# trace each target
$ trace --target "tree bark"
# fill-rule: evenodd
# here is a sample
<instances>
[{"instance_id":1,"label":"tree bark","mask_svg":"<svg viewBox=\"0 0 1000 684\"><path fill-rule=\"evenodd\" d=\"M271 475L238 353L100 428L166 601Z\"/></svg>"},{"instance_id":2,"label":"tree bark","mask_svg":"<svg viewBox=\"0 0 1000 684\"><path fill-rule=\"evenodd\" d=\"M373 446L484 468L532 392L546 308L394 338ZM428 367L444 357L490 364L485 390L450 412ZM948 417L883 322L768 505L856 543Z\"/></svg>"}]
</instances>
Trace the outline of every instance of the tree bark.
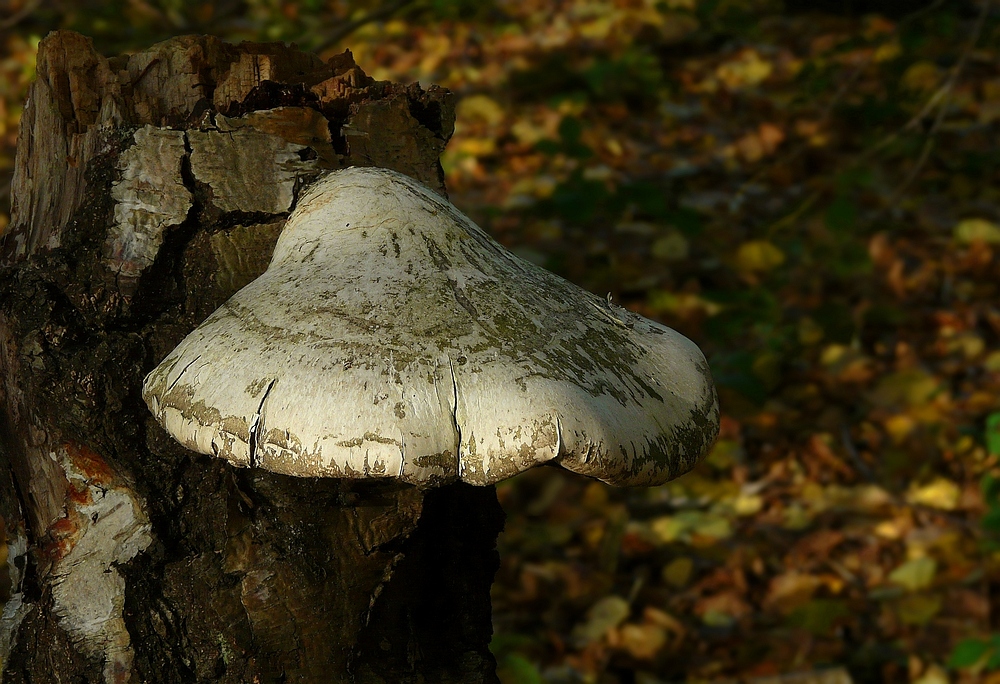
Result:
<instances>
[{"instance_id":1,"label":"tree bark","mask_svg":"<svg viewBox=\"0 0 1000 684\"><path fill-rule=\"evenodd\" d=\"M495 544L503 519L493 488L456 485L428 491L395 482L298 479L242 468L188 452L170 439L149 415L139 395L143 376L227 297L264 271L281 228L303 187L326 170L352 165L392 167L444 193L439 157L454 123L452 96L442 89L374 82L355 65L349 51L326 62L278 43L229 45L210 37L179 37L130 56L102 58L82 35L57 31L39 45L37 74L22 121L12 190L14 218L0 245L0 676L4 682L278 682L495 682L491 635L489 588L498 565Z\"/></svg>"}]
</instances>

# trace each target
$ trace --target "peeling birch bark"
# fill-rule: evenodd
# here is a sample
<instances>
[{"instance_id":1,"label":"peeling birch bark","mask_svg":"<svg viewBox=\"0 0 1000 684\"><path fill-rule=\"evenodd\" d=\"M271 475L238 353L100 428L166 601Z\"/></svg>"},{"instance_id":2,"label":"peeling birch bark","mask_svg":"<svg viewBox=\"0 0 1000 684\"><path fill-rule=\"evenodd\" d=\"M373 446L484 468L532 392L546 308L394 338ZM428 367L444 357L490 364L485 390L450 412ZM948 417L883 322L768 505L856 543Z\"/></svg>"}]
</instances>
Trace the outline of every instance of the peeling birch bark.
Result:
<instances>
[{"instance_id":1,"label":"peeling birch bark","mask_svg":"<svg viewBox=\"0 0 1000 684\"><path fill-rule=\"evenodd\" d=\"M65 516L49 528L50 543L42 550L51 560L53 612L59 619L59 624L87 657L102 662L103 680L113 682L130 680L134 653L124 619L125 583L117 567L131 561L152 542L150 525L145 507L132 488L108 468L97 455L87 449L68 444L51 456L61 465L71 489Z\"/></svg>"},{"instance_id":2,"label":"peeling birch bark","mask_svg":"<svg viewBox=\"0 0 1000 684\"><path fill-rule=\"evenodd\" d=\"M58 31L42 41L15 164L12 223L0 240L0 551L0 674L2 682L232 682L264 681L343 682L494 682L488 591L498 562L493 546L503 518L492 489L452 487L429 493L404 484L307 480L242 470L189 452L170 439L149 415L139 396L143 376L228 297L264 272L282 226L306 184L325 170L375 163L416 175L443 193L438 155L451 132L453 116L448 93L372 81L344 53L326 62L280 44L229 45L211 37L178 37L137 54L106 59L83 36ZM359 157L345 133L348 122L384 100L422 115L396 118L385 134L408 144L367 146ZM440 582L439 568L448 567L449 582Z\"/></svg>"},{"instance_id":3,"label":"peeling birch bark","mask_svg":"<svg viewBox=\"0 0 1000 684\"><path fill-rule=\"evenodd\" d=\"M186 155L184 132L157 128L148 125L134 131L134 145L122 152L119 163L120 179L112 185L111 196L115 203L115 224L106 241L105 250L109 263L117 265L122 272L134 277L152 264L162 245L164 232L184 222L192 205L193 195L185 186L181 174L182 162Z\"/></svg>"}]
</instances>

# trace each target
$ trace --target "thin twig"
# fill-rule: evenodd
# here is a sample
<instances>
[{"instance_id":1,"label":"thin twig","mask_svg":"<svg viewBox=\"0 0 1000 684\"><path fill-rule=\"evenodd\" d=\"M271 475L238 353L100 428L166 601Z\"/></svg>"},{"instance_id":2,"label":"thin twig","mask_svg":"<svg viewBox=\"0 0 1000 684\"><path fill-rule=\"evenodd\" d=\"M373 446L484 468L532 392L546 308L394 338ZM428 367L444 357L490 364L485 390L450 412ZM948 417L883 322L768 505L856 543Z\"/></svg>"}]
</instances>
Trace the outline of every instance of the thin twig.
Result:
<instances>
[{"instance_id":1,"label":"thin twig","mask_svg":"<svg viewBox=\"0 0 1000 684\"><path fill-rule=\"evenodd\" d=\"M0 21L0 29L9 29L21 22L41 6L43 0L28 0L24 6L9 17Z\"/></svg>"},{"instance_id":2,"label":"thin twig","mask_svg":"<svg viewBox=\"0 0 1000 684\"><path fill-rule=\"evenodd\" d=\"M937 114L929 130L920 155L902 183L895 189L886 206L886 210L890 210L896 206L905 191L916 178L922 170L929 158L934 145L935 138L941 126L947 112L951 92L954 88L971 54L979 40L993 0L984 0L982 8L975 25L971 39L953 67L946 82L941 87Z\"/></svg>"},{"instance_id":3,"label":"thin twig","mask_svg":"<svg viewBox=\"0 0 1000 684\"><path fill-rule=\"evenodd\" d=\"M837 106L851 90L874 59L877 50L872 50L870 54L856 66L849 76L841 83L837 90L822 109L818 120L821 124L830 119ZM746 190L773 168L785 166L799 157L809 148L809 143L804 141L788 152L775 158L766 167L759 170L741 184L735 195L734 206L738 204L746 194ZM907 15L897 22L894 33L898 34L901 28L922 16L933 11L943 4L946 0L934 0L926 6ZM936 93L923 111L906 124L905 129L914 125L924 118L932 105L941 95ZM881 142L876 146L879 150L891 141ZM897 132L892 139L899 137ZM783 219L778 223L784 223ZM792 214L797 216L798 212Z\"/></svg>"},{"instance_id":4,"label":"thin twig","mask_svg":"<svg viewBox=\"0 0 1000 684\"><path fill-rule=\"evenodd\" d=\"M395 13L414 2L416 0L394 0L371 12L357 19L346 22L338 26L328 34L322 38L318 44L313 47L314 51L321 52L339 42L360 28L370 23L386 19Z\"/></svg>"},{"instance_id":5,"label":"thin twig","mask_svg":"<svg viewBox=\"0 0 1000 684\"><path fill-rule=\"evenodd\" d=\"M841 428L841 441L857 472L868 482L876 482L875 476L871 469L861 456L855 446L851 436L850 430L845 424Z\"/></svg>"}]
</instances>

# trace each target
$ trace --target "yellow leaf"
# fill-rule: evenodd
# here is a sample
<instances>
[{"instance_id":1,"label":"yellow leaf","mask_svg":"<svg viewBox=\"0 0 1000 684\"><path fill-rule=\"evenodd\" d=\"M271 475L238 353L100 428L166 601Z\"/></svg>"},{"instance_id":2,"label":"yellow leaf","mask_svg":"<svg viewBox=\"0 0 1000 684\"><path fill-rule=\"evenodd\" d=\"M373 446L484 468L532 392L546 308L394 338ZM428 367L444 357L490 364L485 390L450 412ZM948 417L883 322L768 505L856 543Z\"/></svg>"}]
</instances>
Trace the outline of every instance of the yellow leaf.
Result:
<instances>
[{"instance_id":1,"label":"yellow leaf","mask_svg":"<svg viewBox=\"0 0 1000 684\"><path fill-rule=\"evenodd\" d=\"M1000 372L1000 350L991 352L984 360L983 365L984 369L990 372Z\"/></svg>"},{"instance_id":2,"label":"yellow leaf","mask_svg":"<svg viewBox=\"0 0 1000 684\"><path fill-rule=\"evenodd\" d=\"M528 120L522 119L515 122L511 127L511 131L521 144L533 145L544 139L551 137L552 133L547 125L540 125Z\"/></svg>"},{"instance_id":3,"label":"yellow leaf","mask_svg":"<svg viewBox=\"0 0 1000 684\"><path fill-rule=\"evenodd\" d=\"M719 439L714 445L705 460L709 465L718 470L724 470L729 468L740 461L743 457L743 451L741 443L736 440Z\"/></svg>"},{"instance_id":4,"label":"yellow leaf","mask_svg":"<svg viewBox=\"0 0 1000 684\"><path fill-rule=\"evenodd\" d=\"M486 95L478 94L465 97L460 100L456 108L456 117L459 123L464 121L477 122L482 122L492 126L500 123L504 118L505 114L503 108L493 99Z\"/></svg>"},{"instance_id":5,"label":"yellow leaf","mask_svg":"<svg viewBox=\"0 0 1000 684\"><path fill-rule=\"evenodd\" d=\"M892 503L892 496L885 490L875 484L863 484L849 487L844 487L837 485L830 485L824 491L823 499L830 505L854 511L876 512Z\"/></svg>"},{"instance_id":6,"label":"yellow leaf","mask_svg":"<svg viewBox=\"0 0 1000 684\"><path fill-rule=\"evenodd\" d=\"M675 588L680 589L687 585L692 575L694 564L692 559L688 557L680 557L675 559L665 566L661 572L662 577L666 583Z\"/></svg>"},{"instance_id":7,"label":"yellow leaf","mask_svg":"<svg viewBox=\"0 0 1000 684\"><path fill-rule=\"evenodd\" d=\"M905 414L894 414L885 419L884 427L895 445L900 444L916 429L917 425L916 421L910 416Z\"/></svg>"},{"instance_id":8,"label":"yellow leaf","mask_svg":"<svg viewBox=\"0 0 1000 684\"><path fill-rule=\"evenodd\" d=\"M920 678L911 683L913 684L950 684L950 679L946 671L938 665L931 664L924 672Z\"/></svg>"},{"instance_id":9,"label":"yellow leaf","mask_svg":"<svg viewBox=\"0 0 1000 684\"><path fill-rule=\"evenodd\" d=\"M749 516L758 513L763 507L763 498L758 495L750 495L740 494L732 504L734 513L739 516Z\"/></svg>"},{"instance_id":10,"label":"yellow leaf","mask_svg":"<svg viewBox=\"0 0 1000 684\"><path fill-rule=\"evenodd\" d=\"M613 595L602 598L598 601L588 610L585 621L576 625L571 632L575 641L584 644L589 644L601 638L611 629L615 628L627 618L630 611L629 604L624 598Z\"/></svg>"},{"instance_id":11,"label":"yellow leaf","mask_svg":"<svg viewBox=\"0 0 1000 684\"><path fill-rule=\"evenodd\" d=\"M807 346L816 344L822 340L825 334L824 329L815 321L809 317L802 317L798 323L798 336L800 343Z\"/></svg>"},{"instance_id":12,"label":"yellow leaf","mask_svg":"<svg viewBox=\"0 0 1000 684\"><path fill-rule=\"evenodd\" d=\"M737 591L724 591L720 593L702 598L695 606L695 613L700 615L703 623L709 626L729 626L752 611L750 607Z\"/></svg>"},{"instance_id":13,"label":"yellow leaf","mask_svg":"<svg viewBox=\"0 0 1000 684\"><path fill-rule=\"evenodd\" d=\"M770 76L773 70L773 66L771 62L764 59L753 49L748 49L740 52L735 58L721 64L716 70L717 77L728 87L732 90L756 86Z\"/></svg>"},{"instance_id":14,"label":"yellow leaf","mask_svg":"<svg viewBox=\"0 0 1000 684\"><path fill-rule=\"evenodd\" d=\"M902 623L913 625L925 625L940 611L942 604L942 598L936 595L918 594L911 594L905 596L895 603L896 611Z\"/></svg>"},{"instance_id":15,"label":"yellow leaf","mask_svg":"<svg viewBox=\"0 0 1000 684\"><path fill-rule=\"evenodd\" d=\"M823 583L819 577L802 573L793 570L775 577L771 580L767 594L764 600L765 608L775 610L782 614L788 614L808 602Z\"/></svg>"},{"instance_id":16,"label":"yellow leaf","mask_svg":"<svg viewBox=\"0 0 1000 684\"><path fill-rule=\"evenodd\" d=\"M980 218L969 218L961 221L957 224L954 230L954 237L956 241L962 244L969 244L976 241L980 241L990 244L996 244L1000 243L1000 226L990 221Z\"/></svg>"},{"instance_id":17,"label":"yellow leaf","mask_svg":"<svg viewBox=\"0 0 1000 684\"><path fill-rule=\"evenodd\" d=\"M619 629L619 641L622 647L630 653L635 659L648 660L654 658L667 642L667 632L663 627L653 624L626 624Z\"/></svg>"},{"instance_id":18,"label":"yellow leaf","mask_svg":"<svg viewBox=\"0 0 1000 684\"><path fill-rule=\"evenodd\" d=\"M665 516L656 519L650 524L650 528L660 541L667 543L675 541L686 529L686 525L682 522L673 517Z\"/></svg>"},{"instance_id":19,"label":"yellow leaf","mask_svg":"<svg viewBox=\"0 0 1000 684\"><path fill-rule=\"evenodd\" d=\"M743 243L739 248L736 255L737 268L742 271L769 271L781 265L785 260L785 254L777 247L766 240L756 240Z\"/></svg>"},{"instance_id":20,"label":"yellow leaf","mask_svg":"<svg viewBox=\"0 0 1000 684\"><path fill-rule=\"evenodd\" d=\"M941 81L943 76L942 70L932 62L924 60L916 62L905 71L901 79L901 84L905 89L918 92L929 92L937 88Z\"/></svg>"},{"instance_id":21,"label":"yellow leaf","mask_svg":"<svg viewBox=\"0 0 1000 684\"><path fill-rule=\"evenodd\" d=\"M946 341L946 348L949 353L959 354L969 361L973 360L982 354L985 350L986 344L983 338L973 332L966 332L955 335Z\"/></svg>"},{"instance_id":22,"label":"yellow leaf","mask_svg":"<svg viewBox=\"0 0 1000 684\"><path fill-rule=\"evenodd\" d=\"M458 154L476 157L491 155L496 152L496 141L492 138L466 138L458 142L454 150Z\"/></svg>"},{"instance_id":23,"label":"yellow leaf","mask_svg":"<svg viewBox=\"0 0 1000 684\"><path fill-rule=\"evenodd\" d=\"M784 516L783 527L790 530L800 530L804 529L810 525L812 521L812 515L804 508L797 503L793 503L784 510Z\"/></svg>"},{"instance_id":24,"label":"yellow leaf","mask_svg":"<svg viewBox=\"0 0 1000 684\"><path fill-rule=\"evenodd\" d=\"M698 511L682 511L672 516L663 516L652 521L650 528L655 535L664 543L679 541L691 542L693 535L713 540L728 538L733 533L729 521L725 518L715 514Z\"/></svg>"},{"instance_id":25,"label":"yellow leaf","mask_svg":"<svg viewBox=\"0 0 1000 684\"><path fill-rule=\"evenodd\" d=\"M651 246L651 252L654 257L667 261L679 261L687 258L689 254L689 245L687 239L680 233L675 231L667 234L657 239Z\"/></svg>"},{"instance_id":26,"label":"yellow leaf","mask_svg":"<svg viewBox=\"0 0 1000 684\"><path fill-rule=\"evenodd\" d=\"M917 369L911 369L894 373L883 378L872 393L872 401L877 405L884 407L895 407L904 406L917 407L926 404L933 399L940 389L939 381L927 372Z\"/></svg>"},{"instance_id":27,"label":"yellow leaf","mask_svg":"<svg viewBox=\"0 0 1000 684\"><path fill-rule=\"evenodd\" d=\"M608 36L615 23L614 17L609 15L597 18L582 24L578 28L581 37L590 40L603 40Z\"/></svg>"},{"instance_id":28,"label":"yellow leaf","mask_svg":"<svg viewBox=\"0 0 1000 684\"><path fill-rule=\"evenodd\" d=\"M659 312L666 312L675 314L683 318L698 313L703 313L708 316L713 316L719 313L722 309L720 305L700 297L693 293L685 293L677 294L664 290L651 290L648 295L650 307Z\"/></svg>"},{"instance_id":29,"label":"yellow leaf","mask_svg":"<svg viewBox=\"0 0 1000 684\"><path fill-rule=\"evenodd\" d=\"M893 40L879 46L874 53L874 62L881 62L890 61L899 57L902 53L900 45L897 41Z\"/></svg>"},{"instance_id":30,"label":"yellow leaf","mask_svg":"<svg viewBox=\"0 0 1000 684\"><path fill-rule=\"evenodd\" d=\"M953 510L957 505L960 494L959 485L943 477L939 477L924 486L912 486L906 496L907 503L917 505L923 505L944 510Z\"/></svg>"},{"instance_id":31,"label":"yellow leaf","mask_svg":"<svg viewBox=\"0 0 1000 684\"><path fill-rule=\"evenodd\" d=\"M902 586L911 591L917 591L930 586L936 573L937 565L936 561L932 558L925 556L907 561L898 567L889 574L888 579L893 582Z\"/></svg>"},{"instance_id":32,"label":"yellow leaf","mask_svg":"<svg viewBox=\"0 0 1000 684\"><path fill-rule=\"evenodd\" d=\"M692 533L697 535L715 540L728 538L732 534L732 530L729 521L724 518L707 515L699 523L691 528Z\"/></svg>"}]
</instances>

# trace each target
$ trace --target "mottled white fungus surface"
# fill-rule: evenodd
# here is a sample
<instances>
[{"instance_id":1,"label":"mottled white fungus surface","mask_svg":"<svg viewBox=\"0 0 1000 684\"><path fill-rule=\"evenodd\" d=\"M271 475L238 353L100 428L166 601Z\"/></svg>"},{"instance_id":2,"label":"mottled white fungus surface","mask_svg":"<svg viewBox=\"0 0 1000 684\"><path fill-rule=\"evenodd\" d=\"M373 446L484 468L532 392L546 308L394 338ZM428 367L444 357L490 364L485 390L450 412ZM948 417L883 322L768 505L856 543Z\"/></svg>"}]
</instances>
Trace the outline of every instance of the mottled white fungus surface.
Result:
<instances>
[{"instance_id":1,"label":"mottled white fungus surface","mask_svg":"<svg viewBox=\"0 0 1000 684\"><path fill-rule=\"evenodd\" d=\"M478 484L494 483L547 461L616 485L657 485L690 469L713 442L718 430L718 405L707 363L695 345L677 332L615 305L509 253L448 202L407 176L383 169L353 168L332 173L311 187L298 203L279 239L267 271L237 293L190 334L144 381L143 396L159 423L186 447L242 465L306 477L395 477L424 486L458 480Z\"/></svg>"}]
</instances>

